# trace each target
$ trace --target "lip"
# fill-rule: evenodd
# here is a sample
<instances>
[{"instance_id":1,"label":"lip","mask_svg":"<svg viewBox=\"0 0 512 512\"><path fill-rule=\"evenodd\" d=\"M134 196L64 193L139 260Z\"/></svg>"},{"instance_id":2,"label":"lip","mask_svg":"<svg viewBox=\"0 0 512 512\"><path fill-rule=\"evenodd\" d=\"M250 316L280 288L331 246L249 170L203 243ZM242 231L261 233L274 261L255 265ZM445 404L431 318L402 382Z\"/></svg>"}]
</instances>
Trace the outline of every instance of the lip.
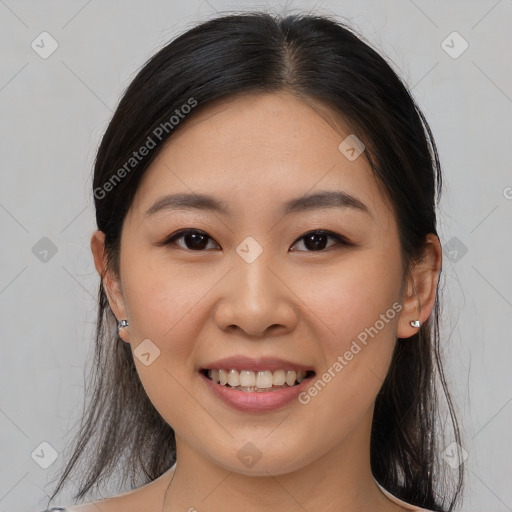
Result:
<instances>
[{"instance_id":1,"label":"lip","mask_svg":"<svg viewBox=\"0 0 512 512\"><path fill-rule=\"evenodd\" d=\"M210 391L219 399L224 403L239 411L248 412L262 412L271 411L283 407L293 401L299 403L297 396L304 391L310 384L316 373L306 378L300 383L291 387L287 387L273 391L266 391L246 392L234 389L217 383L208 377L200 370L199 375Z\"/></svg>"},{"instance_id":2,"label":"lip","mask_svg":"<svg viewBox=\"0 0 512 512\"><path fill-rule=\"evenodd\" d=\"M241 355L236 355L208 363L198 368L198 374L211 392L223 402L240 411L249 412L263 412L277 409L291 403L309 385L316 372L314 368L287 360L273 357L261 357L253 358ZM244 370L256 371L265 370L274 371L278 369L311 372L315 372L297 385L267 392L246 392L233 389L227 386L221 385L206 376L204 371L212 369L218 370L222 369L226 370L235 369L239 371Z\"/></svg>"},{"instance_id":3,"label":"lip","mask_svg":"<svg viewBox=\"0 0 512 512\"><path fill-rule=\"evenodd\" d=\"M206 369L225 369L248 370L253 371L268 370L273 371L281 369L285 370L306 371L315 371L314 367L303 365L279 358L267 357L252 358L241 355L237 355L218 360L204 365L199 368L200 372ZM276 393L275 391L270 393Z\"/></svg>"}]
</instances>

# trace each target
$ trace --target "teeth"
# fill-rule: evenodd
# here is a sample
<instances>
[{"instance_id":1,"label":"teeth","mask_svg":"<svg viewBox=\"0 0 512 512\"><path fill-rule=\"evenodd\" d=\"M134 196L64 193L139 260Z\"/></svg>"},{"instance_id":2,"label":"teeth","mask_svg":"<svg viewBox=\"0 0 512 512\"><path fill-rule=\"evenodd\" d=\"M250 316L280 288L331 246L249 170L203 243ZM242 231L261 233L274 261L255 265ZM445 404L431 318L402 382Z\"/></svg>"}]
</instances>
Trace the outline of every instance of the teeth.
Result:
<instances>
[{"instance_id":1,"label":"teeth","mask_svg":"<svg viewBox=\"0 0 512 512\"><path fill-rule=\"evenodd\" d=\"M273 376L272 372L268 371L258 371L256 377L256 387L260 388L271 388L273 385Z\"/></svg>"},{"instance_id":2,"label":"teeth","mask_svg":"<svg viewBox=\"0 0 512 512\"><path fill-rule=\"evenodd\" d=\"M279 387L290 387L302 382L306 375L305 371L284 370L280 369L273 372L267 370L255 371L243 370L239 371L235 369L208 370L209 378L222 385L228 385L234 388L242 388L243 391L264 390Z\"/></svg>"},{"instance_id":3,"label":"teeth","mask_svg":"<svg viewBox=\"0 0 512 512\"><path fill-rule=\"evenodd\" d=\"M231 387L235 387L240 385L240 376L239 372L233 369L231 369L228 374L228 383Z\"/></svg>"},{"instance_id":4,"label":"teeth","mask_svg":"<svg viewBox=\"0 0 512 512\"><path fill-rule=\"evenodd\" d=\"M296 377L297 375L295 371L288 371L286 374L286 383L290 386L291 386L295 383Z\"/></svg>"},{"instance_id":5,"label":"teeth","mask_svg":"<svg viewBox=\"0 0 512 512\"><path fill-rule=\"evenodd\" d=\"M254 372L245 370L240 372L240 385L245 387L254 386L256 385L256 378Z\"/></svg>"},{"instance_id":6,"label":"teeth","mask_svg":"<svg viewBox=\"0 0 512 512\"><path fill-rule=\"evenodd\" d=\"M210 378L211 378L222 385L226 385L228 381L228 375L226 371L220 368L218 376L219 379L218 382L210 372L214 371L212 370L210 370L209 374Z\"/></svg>"},{"instance_id":7,"label":"teeth","mask_svg":"<svg viewBox=\"0 0 512 512\"><path fill-rule=\"evenodd\" d=\"M285 383L286 379L286 375L284 370L276 370L273 374L273 384L276 385L282 385Z\"/></svg>"}]
</instances>

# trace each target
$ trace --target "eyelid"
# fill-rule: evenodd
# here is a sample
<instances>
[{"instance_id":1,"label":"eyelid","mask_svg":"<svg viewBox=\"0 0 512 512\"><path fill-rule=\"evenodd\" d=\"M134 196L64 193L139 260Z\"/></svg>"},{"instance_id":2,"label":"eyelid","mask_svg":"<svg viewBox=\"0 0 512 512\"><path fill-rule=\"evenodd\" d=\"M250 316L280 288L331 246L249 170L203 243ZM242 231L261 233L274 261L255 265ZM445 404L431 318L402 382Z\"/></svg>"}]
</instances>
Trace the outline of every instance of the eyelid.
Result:
<instances>
[{"instance_id":1,"label":"eyelid","mask_svg":"<svg viewBox=\"0 0 512 512\"><path fill-rule=\"evenodd\" d=\"M190 233L194 234L194 233L203 235L218 244L213 237L212 237L206 232L197 228L185 228L177 231L173 233L167 237L161 242L155 245L161 246L165 246L173 244L177 241L176 240ZM195 251L178 246L181 249L186 250L192 252L204 252L202 251Z\"/></svg>"},{"instance_id":2,"label":"eyelid","mask_svg":"<svg viewBox=\"0 0 512 512\"><path fill-rule=\"evenodd\" d=\"M301 235L293 242L292 247L303 239L312 234L323 235L336 240L336 243L324 249L316 251L302 251L292 250L292 252L321 253L319 254L325 253L337 248L337 246L353 246L354 244L350 242L347 238L339 234L328 230L320 229L313 229Z\"/></svg>"}]
</instances>

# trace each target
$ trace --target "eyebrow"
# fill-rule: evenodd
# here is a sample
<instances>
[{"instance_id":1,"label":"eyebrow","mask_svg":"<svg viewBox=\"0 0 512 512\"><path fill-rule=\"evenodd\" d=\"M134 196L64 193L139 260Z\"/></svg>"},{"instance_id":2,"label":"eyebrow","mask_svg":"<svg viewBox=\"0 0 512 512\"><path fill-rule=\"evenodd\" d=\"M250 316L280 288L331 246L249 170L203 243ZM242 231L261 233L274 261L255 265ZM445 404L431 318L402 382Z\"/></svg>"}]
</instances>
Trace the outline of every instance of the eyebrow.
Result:
<instances>
[{"instance_id":1,"label":"eyebrow","mask_svg":"<svg viewBox=\"0 0 512 512\"><path fill-rule=\"evenodd\" d=\"M286 215L293 213L322 209L333 208L352 209L363 212L371 217L373 217L368 207L359 199L343 191L322 191L302 196L290 200L284 203L282 213ZM227 203L206 194L194 193L179 193L161 197L149 208L145 212L145 218L160 211L187 210L195 209L216 212L223 215L230 215L231 213Z\"/></svg>"}]
</instances>

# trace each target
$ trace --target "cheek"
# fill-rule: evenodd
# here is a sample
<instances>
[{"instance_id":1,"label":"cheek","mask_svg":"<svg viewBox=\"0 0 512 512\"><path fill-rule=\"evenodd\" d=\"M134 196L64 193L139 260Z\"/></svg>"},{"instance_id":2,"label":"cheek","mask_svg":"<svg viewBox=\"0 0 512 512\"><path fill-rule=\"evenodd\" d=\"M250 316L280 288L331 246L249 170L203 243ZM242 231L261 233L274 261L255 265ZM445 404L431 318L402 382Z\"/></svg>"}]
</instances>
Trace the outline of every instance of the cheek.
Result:
<instances>
[{"instance_id":1,"label":"cheek","mask_svg":"<svg viewBox=\"0 0 512 512\"><path fill-rule=\"evenodd\" d=\"M397 263L398 257L393 257L386 249L380 252L367 250L351 254L334 266L317 271L308 272L306 277L294 281L294 291L301 300L302 308L301 314L309 318L310 322L318 327L317 337L322 340L324 354L332 356L349 349L351 342L362 333L361 339L370 328L375 337L375 331L371 328L377 323L378 337L394 341L398 316L397 310L401 306L397 303L400 289L400 267Z\"/></svg>"},{"instance_id":2,"label":"cheek","mask_svg":"<svg viewBox=\"0 0 512 512\"><path fill-rule=\"evenodd\" d=\"M176 269L171 273L163 264L160 269L151 265L142 265L131 272L126 271L123 280L131 322L130 341L138 374L146 393L154 406L169 425L180 426L183 421L182 410L193 410L196 405L185 390L190 387L190 380L196 361L195 345L194 341L200 337L201 324L206 320L198 316L201 312L201 300L213 285L212 278L198 279ZM137 347L148 339L152 341L150 345L157 355L148 366L144 363L144 359L137 356L140 351Z\"/></svg>"},{"instance_id":3,"label":"cheek","mask_svg":"<svg viewBox=\"0 0 512 512\"><path fill-rule=\"evenodd\" d=\"M195 341L200 338L202 326L207 320L203 315L207 313L202 306L205 297L216 281L213 276L192 276L188 273L175 268L171 270L169 265L141 265L136 268L126 269L123 279L124 290L131 322L130 333L130 341L138 373L149 397L162 416L174 413L177 397L183 395L183 386L188 386L197 360L197 347ZM148 367L137 357L139 343L149 339L154 346L158 356ZM164 417L169 422L175 419Z\"/></svg>"},{"instance_id":4,"label":"cheek","mask_svg":"<svg viewBox=\"0 0 512 512\"><path fill-rule=\"evenodd\" d=\"M144 256L138 259L135 250L132 261L127 260L126 269L123 275L123 284L129 312L135 330L139 336L160 340L167 339L173 339L177 341L181 339L177 332L186 326L191 327L190 317L193 313L194 307L204 296L211 285L212 278L207 276L198 276L197 271L193 274L177 265L171 265L165 258L161 249L157 251L145 251Z\"/></svg>"},{"instance_id":5,"label":"cheek","mask_svg":"<svg viewBox=\"0 0 512 512\"><path fill-rule=\"evenodd\" d=\"M323 431L319 433L317 441L320 445L336 441L336 436L343 432L349 432L368 411L385 379L396 342L396 331L398 318L401 307L397 300L399 287L391 269L383 275L374 262L374 270L370 272L368 262L362 259L364 271L344 272L331 279L318 280L316 293L310 295L308 308L317 319L315 323L319 328L315 335L321 354L321 368L312 384L302 396L305 417L316 424L332 426L332 438Z\"/></svg>"}]
</instances>

